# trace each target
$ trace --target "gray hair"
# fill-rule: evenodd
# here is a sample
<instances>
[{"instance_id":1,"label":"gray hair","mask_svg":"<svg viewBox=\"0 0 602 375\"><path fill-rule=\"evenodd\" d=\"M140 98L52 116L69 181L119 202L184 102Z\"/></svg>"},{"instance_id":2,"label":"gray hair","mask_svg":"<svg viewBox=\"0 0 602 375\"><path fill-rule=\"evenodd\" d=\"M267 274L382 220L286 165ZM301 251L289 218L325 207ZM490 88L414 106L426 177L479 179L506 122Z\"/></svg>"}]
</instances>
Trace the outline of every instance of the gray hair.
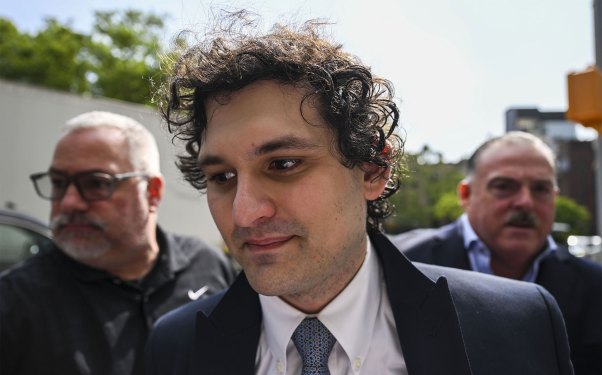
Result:
<instances>
[{"instance_id":1,"label":"gray hair","mask_svg":"<svg viewBox=\"0 0 602 375\"><path fill-rule=\"evenodd\" d=\"M467 165L466 181L470 181L474 173L482 153L494 145L499 144L503 144L507 145L518 144L529 145L541 153L549 162L555 173L556 171L556 158L553 151L543 140L532 134L521 131L511 131L500 136L489 139L478 147L469 159Z\"/></svg>"},{"instance_id":2,"label":"gray hair","mask_svg":"<svg viewBox=\"0 0 602 375\"><path fill-rule=\"evenodd\" d=\"M126 139L128 147L129 159L136 171L146 172L152 176L160 176L160 160L159 153L156 141L154 137L147 128L135 120L129 117L111 112L97 111L93 111L81 114L69 120L62 129L63 136L75 131L86 129L111 128L116 129L122 132Z\"/></svg>"}]
</instances>

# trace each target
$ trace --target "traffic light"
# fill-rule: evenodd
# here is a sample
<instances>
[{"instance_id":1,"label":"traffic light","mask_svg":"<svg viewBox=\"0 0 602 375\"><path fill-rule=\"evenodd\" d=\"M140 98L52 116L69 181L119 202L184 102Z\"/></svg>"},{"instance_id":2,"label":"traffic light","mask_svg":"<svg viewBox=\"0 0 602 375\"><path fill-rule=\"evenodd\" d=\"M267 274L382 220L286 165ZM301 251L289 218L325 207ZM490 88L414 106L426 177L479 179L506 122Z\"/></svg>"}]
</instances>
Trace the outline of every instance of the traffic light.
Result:
<instances>
[{"instance_id":1,"label":"traffic light","mask_svg":"<svg viewBox=\"0 0 602 375\"><path fill-rule=\"evenodd\" d=\"M565 116L569 120L580 123L585 126L594 128L602 135L602 74L597 67L592 66L581 72L570 73L567 77L568 83L568 109Z\"/></svg>"}]
</instances>

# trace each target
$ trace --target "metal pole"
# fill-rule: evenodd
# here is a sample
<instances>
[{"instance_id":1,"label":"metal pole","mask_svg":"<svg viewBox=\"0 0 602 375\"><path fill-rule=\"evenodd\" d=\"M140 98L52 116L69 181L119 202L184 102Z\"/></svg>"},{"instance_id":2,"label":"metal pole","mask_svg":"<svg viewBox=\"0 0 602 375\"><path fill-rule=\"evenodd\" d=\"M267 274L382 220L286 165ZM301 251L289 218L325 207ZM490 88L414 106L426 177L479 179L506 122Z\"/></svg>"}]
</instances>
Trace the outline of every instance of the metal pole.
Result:
<instances>
[{"instance_id":1,"label":"metal pole","mask_svg":"<svg viewBox=\"0 0 602 375\"><path fill-rule=\"evenodd\" d=\"M595 149L596 163L595 167L596 169L596 186L597 234L602 236L602 137L599 133L594 147ZM596 65L602 71L602 0L593 0L594 28L594 42Z\"/></svg>"},{"instance_id":2,"label":"metal pole","mask_svg":"<svg viewBox=\"0 0 602 375\"><path fill-rule=\"evenodd\" d=\"M596 66L600 69L602 69L602 0L593 0L594 20L594 49L596 56Z\"/></svg>"}]
</instances>

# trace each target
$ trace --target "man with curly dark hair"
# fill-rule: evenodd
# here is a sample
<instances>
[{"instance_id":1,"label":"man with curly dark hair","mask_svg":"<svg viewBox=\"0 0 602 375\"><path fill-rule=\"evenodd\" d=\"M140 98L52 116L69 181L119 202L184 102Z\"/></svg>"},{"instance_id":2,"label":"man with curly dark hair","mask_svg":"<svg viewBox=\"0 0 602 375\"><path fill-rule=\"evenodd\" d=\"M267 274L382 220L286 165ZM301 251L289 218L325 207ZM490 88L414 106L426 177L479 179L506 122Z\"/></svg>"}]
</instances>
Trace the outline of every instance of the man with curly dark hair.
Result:
<instances>
[{"instance_id":1,"label":"man with curly dark hair","mask_svg":"<svg viewBox=\"0 0 602 375\"><path fill-rule=\"evenodd\" d=\"M398 189L404 143L398 135L399 115L391 83L374 75L362 62L322 36L320 22L309 22L299 27L277 25L266 33L257 33L245 12L228 14L205 40L186 49L174 60L163 96L163 114L174 137L184 141L186 153L180 156L179 166L188 182L206 193L211 213L228 247L244 270L226 292L201 302L195 302L163 317L156 325L147 344L147 373L152 374L484 374L572 374L563 320L552 297L539 286L435 266L413 265L380 232L381 222L391 211L386 199Z\"/></svg>"}]
</instances>

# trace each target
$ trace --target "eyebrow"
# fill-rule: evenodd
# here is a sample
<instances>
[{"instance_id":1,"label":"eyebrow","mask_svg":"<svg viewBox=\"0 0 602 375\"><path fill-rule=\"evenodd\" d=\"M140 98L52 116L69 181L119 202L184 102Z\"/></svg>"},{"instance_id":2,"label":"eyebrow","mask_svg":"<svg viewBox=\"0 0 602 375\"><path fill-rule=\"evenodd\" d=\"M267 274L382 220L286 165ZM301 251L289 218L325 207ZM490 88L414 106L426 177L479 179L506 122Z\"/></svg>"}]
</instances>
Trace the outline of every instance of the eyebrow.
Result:
<instances>
[{"instance_id":1,"label":"eyebrow","mask_svg":"<svg viewBox=\"0 0 602 375\"><path fill-rule=\"evenodd\" d=\"M315 143L309 141L305 139L294 136L285 136L270 141L256 148L254 152L255 156L259 156L276 151L281 150L286 150L293 149L298 150L317 149L321 147L321 146Z\"/></svg>"},{"instance_id":2,"label":"eyebrow","mask_svg":"<svg viewBox=\"0 0 602 375\"><path fill-rule=\"evenodd\" d=\"M85 170L70 174L64 170L50 166L47 172L49 173L53 173L67 175L91 174L96 173L112 174L112 172L104 171L106 170L97 169Z\"/></svg>"},{"instance_id":3,"label":"eyebrow","mask_svg":"<svg viewBox=\"0 0 602 375\"><path fill-rule=\"evenodd\" d=\"M522 185L522 181L513 177L507 176L496 176L487 181L487 187L491 184L501 180L509 180L515 182L521 183ZM554 179L542 178L536 178L531 182L536 183L543 183L549 185L556 186L556 183Z\"/></svg>"},{"instance_id":4,"label":"eyebrow","mask_svg":"<svg viewBox=\"0 0 602 375\"><path fill-rule=\"evenodd\" d=\"M299 137L290 135L292 136L285 136L271 140L260 145L253 150L252 153L254 157L265 155L276 151L285 150L312 150L320 148L324 146ZM210 154L199 158L199 167L202 169L208 166L225 163L225 159L218 155Z\"/></svg>"}]
</instances>

